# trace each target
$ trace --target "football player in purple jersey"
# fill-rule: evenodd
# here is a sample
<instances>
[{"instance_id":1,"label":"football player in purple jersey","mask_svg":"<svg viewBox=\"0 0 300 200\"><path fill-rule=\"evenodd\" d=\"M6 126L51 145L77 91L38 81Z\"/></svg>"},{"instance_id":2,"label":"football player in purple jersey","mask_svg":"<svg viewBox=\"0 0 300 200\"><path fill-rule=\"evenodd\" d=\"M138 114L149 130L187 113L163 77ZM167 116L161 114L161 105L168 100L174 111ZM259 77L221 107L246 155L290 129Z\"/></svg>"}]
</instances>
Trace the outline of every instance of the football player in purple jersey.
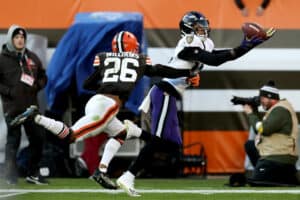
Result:
<instances>
[{"instance_id":1,"label":"football player in purple jersey","mask_svg":"<svg viewBox=\"0 0 300 200\"><path fill-rule=\"evenodd\" d=\"M151 133L154 137L143 147L138 156L127 171L123 175L117 179L117 185L123 189L131 196L140 196L134 188L134 183L135 177L140 170L150 165L157 152L169 154L174 154L178 153L182 145L182 141L177 111L176 101L181 98L185 89L190 86L199 87L200 76L195 76L192 78L181 77L177 78L165 78L151 88L140 108L147 113L151 108ZM190 11L185 14L179 22L179 26L181 33L181 38L176 46L174 55L168 65L178 69L190 69L196 74L203 68L204 64L214 66L218 66L227 61L233 60L238 58L245 54L253 48L267 40L274 34L275 30L272 28L267 31L267 38L262 39L258 38L243 39L241 44L235 48L220 50L215 49L213 41L209 37L210 28L208 19L202 13L194 11ZM128 126L128 132L138 132L142 134L147 131L141 129L128 120L125 121Z\"/></svg>"}]
</instances>

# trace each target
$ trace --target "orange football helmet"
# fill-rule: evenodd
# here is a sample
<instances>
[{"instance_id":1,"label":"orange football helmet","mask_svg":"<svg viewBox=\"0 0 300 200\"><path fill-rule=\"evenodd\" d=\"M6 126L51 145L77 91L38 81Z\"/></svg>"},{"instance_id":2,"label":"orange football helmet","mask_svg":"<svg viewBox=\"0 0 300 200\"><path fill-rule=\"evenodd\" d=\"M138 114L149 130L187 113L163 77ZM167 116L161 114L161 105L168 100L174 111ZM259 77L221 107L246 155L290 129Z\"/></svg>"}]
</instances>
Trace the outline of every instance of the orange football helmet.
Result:
<instances>
[{"instance_id":1,"label":"orange football helmet","mask_svg":"<svg viewBox=\"0 0 300 200\"><path fill-rule=\"evenodd\" d=\"M139 51L139 44L135 36L135 35L130 32L126 31L121 31L115 35L112 41L112 51L115 52L131 52L138 53Z\"/></svg>"}]
</instances>

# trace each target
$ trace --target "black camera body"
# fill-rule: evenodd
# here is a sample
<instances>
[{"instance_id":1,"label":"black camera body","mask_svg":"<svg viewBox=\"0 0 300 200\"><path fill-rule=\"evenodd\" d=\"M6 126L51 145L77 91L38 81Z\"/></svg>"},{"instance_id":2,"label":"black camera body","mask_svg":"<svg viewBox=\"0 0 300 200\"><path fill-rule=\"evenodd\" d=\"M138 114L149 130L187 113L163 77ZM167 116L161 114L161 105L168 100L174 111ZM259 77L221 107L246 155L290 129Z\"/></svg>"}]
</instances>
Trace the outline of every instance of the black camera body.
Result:
<instances>
[{"instance_id":1,"label":"black camera body","mask_svg":"<svg viewBox=\"0 0 300 200\"><path fill-rule=\"evenodd\" d=\"M260 106L260 98L259 96L249 97L241 97L233 96L233 99L232 97L231 102L235 105L247 105L245 104L252 106L252 107L256 107Z\"/></svg>"}]
</instances>

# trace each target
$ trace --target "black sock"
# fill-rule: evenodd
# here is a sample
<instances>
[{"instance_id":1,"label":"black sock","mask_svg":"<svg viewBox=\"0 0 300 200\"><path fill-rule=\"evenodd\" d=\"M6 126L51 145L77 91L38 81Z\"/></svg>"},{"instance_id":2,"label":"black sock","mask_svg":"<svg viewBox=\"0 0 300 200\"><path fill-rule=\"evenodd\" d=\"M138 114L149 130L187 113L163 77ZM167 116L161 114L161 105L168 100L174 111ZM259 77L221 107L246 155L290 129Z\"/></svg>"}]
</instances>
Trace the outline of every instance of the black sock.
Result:
<instances>
[{"instance_id":1,"label":"black sock","mask_svg":"<svg viewBox=\"0 0 300 200\"><path fill-rule=\"evenodd\" d=\"M148 143L142 148L138 156L137 157L131 165L130 164L129 170L132 174L136 176L138 172L146 168L144 167L150 166L150 164L152 160L154 148L153 148L152 144Z\"/></svg>"},{"instance_id":2,"label":"black sock","mask_svg":"<svg viewBox=\"0 0 300 200\"><path fill-rule=\"evenodd\" d=\"M149 132L142 130L142 132L140 138L145 141L147 141L145 142L149 141L154 137L156 136L154 136Z\"/></svg>"}]
</instances>

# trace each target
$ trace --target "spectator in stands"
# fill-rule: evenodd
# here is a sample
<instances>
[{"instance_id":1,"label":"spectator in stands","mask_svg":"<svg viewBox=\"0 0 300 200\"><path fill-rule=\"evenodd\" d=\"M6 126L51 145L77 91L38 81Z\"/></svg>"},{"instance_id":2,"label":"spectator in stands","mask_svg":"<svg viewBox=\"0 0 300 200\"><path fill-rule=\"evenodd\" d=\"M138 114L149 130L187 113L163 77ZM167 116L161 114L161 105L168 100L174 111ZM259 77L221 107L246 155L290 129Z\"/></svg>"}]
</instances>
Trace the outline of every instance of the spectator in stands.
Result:
<instances>
[{"instance_id":1,"label":"spectator in stands","mask_svg":"<svg viewBox=\"0 0 300 200\"><path fill-rule=\"evenodd\" d=\"M298 157L298 146L297 142L298 132L298 120L295 112L291 104L285 99L280 99L279 91L275 86L274 81L270 81L260 89L259 93L261 104L266 112L262 120L259 118L258 113L253 111L253 108L249 105L244 105L244 110L248 117L251 126L253 127L257 134L254 142L247 142L246 149L252 163L255 167L252 177L248 179L248 183L252 186L286 186L299 184L296 174L296 164Z\"/></svg>"},{"instance_id":2,"label":"spectator in stands","mask_svg":"<svg viewBox=\"0 0 300 200\"><path fill-rule=\"evenodd\" d=\"M20 144L21 136L21 125L13 126L11 124L12 120L26 109L29 105L38 105L37 93L46 86L47 78L41 62L37 55L25 47L27 37L27 33L25 29L17 25L12 25L8 30L6 43L3 45L0 57L0 92L2 99L5 118L7 125L7 140L5 150L5 159L6 173L5 177L8 184L17 184L18 178L16 163L16 155ZM32 120L28 120L23 124L29 143L29 157L28 175L26 178L26 182L37 184L44 184L48 182L39 175L38 166L42 153L44 139L43 132L43 128L35 124Z\"/></svg>"},{"instance_id":3,"label":"spectator in stands","mask_svg":"<svg viewBox=\"0 0 300 200\"><path fill-rule=\"evenodd\" d=\"M200 76L199 71L203 68L205 64L213 66L218 66L228 61L237 59L245 54L258 45L266 41L255 38L249 40L243 39L241 44L238 47L224 50L218 50L214 48L214 44L209 35L210 29L208 19L202 13L195 11L190 11L185 14L179 22L179 26L182 38L178 42L174 55L170 61L170 65L180 69L191 69L199 75L191 78L184 77L175 79L165 78L151 88L141 107L143 111L147 113L151 107L151 134L155 136L151 141L147 143L141 151L136 160L124 174L117 180L117 184L127 192L131 196L139 196L134 187L134 181L137 173L151 162L157 152L163 152L169 154L173 152L178 152L182 145L182 141L178 118L176 101L181 99L185 89L190 86L199 87ZM134 126L128 122L129 127L136 131L145 132L139 128ZM269 38L274 34L275 30L271 28L268 37Z\"/></svg>"},{"instance_id":4,"label":"spectator in stands","mask_svg":"<svg viewBox=\"0 0 300 200\"><path fill-rule=\"evenodd\" d=\"M245 17L249 16L249 12L248 8L247 8L242 0L234 0L236 5L240 10L242 15ZM262 0L261 4L257 7L256 11L256 15L258 16L262 16L264 13L264 12L267 8L270 2L270 0Z\"/></svg>"}]
</instances>

